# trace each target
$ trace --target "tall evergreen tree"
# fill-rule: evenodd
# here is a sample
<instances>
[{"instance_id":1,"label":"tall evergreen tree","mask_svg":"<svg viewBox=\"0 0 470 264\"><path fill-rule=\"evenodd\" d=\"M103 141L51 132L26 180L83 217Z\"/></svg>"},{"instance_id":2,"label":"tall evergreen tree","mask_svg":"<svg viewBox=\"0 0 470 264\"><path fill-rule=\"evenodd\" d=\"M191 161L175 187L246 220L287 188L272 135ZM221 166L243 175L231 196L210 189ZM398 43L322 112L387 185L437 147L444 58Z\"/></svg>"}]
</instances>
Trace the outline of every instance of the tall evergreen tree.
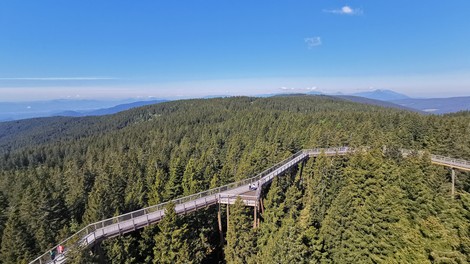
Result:
<instances>
[{"instance_id":1,"label":"tall evergreen tree","mask_svg":"<svg viewBox=\"0 0 470 264\"><path fill-rule=\"evenodd\" d=\"M229 210L230 218L228 226L226 238L227 244L224 250L225 255L225 259L228 264L241 263L253 263L256 251L255 236L251 221L247 215L246 207L239 196L233 206L230 206Z\"/></svg>"},{"instance_id":2,"label":"tall evergreen tree","mask_svg":"<svg viewBox=\"0 0 470 264\"><path fill-rule=\"evenodd\" d=\"M193 261L190 257L190 249L186 241L188 229L187 225L181 222L181 219L176 214L174 204L170 202L165 208L165 215L162 221L158 224L160 231L155 236L154 258L153 263L170 264L176 264L193 263Z\"/></svg>"},{"instance_id":3,"label":"tall evergreen tree","mask_svg":"<svg viewBox=\"0 0 470 264\"><path fill-rule=\"evenodd\" d=\"M0 258L3 263L7 264L24 263L28 263L33 257L37 252L35 246L36 242L31 234L29 234L25 225L21 220L19 214L18 208L12 208L10 213L3 232L0 254Z\"/></svg>"}]
</instances>

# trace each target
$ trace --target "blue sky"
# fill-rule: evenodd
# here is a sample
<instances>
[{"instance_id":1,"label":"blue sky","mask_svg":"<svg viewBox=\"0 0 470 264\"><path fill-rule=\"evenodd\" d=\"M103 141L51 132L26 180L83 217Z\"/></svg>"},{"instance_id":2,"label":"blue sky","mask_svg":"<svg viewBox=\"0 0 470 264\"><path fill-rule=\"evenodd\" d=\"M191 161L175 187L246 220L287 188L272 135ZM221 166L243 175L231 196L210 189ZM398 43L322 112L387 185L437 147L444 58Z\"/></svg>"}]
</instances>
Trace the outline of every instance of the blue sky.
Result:
<instances>
[{"instance_id":1,"label":"blue sky","mask_svg":"<svg viewBox=\"0 0 470 264\"><path fill-rule=\"evenodd\" d=\"M219 0L187 1L157 1L153 0L119 1L2 0L0 4L0 101L39 100L58 98L95 98L158 97L191 97L207 95L248 95L266 93L319 91L349 93L377 88L394 90L418 97L470 96L470 0L436 1L335 1L331 0L305 1L231 1Z\"/></svg>"}]
</instances>

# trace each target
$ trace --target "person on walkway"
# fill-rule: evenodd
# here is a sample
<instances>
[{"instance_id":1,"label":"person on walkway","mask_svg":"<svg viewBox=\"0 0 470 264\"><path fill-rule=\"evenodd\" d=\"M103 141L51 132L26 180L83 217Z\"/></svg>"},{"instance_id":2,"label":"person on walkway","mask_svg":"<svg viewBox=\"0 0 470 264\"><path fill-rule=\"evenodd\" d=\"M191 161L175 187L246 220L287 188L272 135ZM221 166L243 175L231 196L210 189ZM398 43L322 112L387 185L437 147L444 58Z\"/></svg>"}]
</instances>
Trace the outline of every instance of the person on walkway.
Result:
<instances>
[{"instance_id":1,"label":"person on walkway","mask_svg":"<svg viewBox=\"0 0 470 264\"><path fill-rule=\"evenodd\" d=\"M57 248L57 250L58 254L62 254L64 250L64 246L63 245L59 245Z\"/></svg>"},{"instance_id":2,"label":"person on walkway","mask_svg":"<svg viewBox=\"0 0 470 264\"><path fill-rule=\"evenodd\" d=\"M55 254L56 254L54 250L51 250L50 253L50 257L53 262L55 258Z\"/></svg>"}]
</instances>

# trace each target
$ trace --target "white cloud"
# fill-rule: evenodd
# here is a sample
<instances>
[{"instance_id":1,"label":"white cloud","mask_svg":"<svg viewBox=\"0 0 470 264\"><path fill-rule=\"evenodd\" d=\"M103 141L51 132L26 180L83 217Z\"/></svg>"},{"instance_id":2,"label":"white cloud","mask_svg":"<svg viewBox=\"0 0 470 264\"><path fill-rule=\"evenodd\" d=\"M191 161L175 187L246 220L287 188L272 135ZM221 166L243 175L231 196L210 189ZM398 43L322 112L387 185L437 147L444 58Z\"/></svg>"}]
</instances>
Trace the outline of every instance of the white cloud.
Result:
<instances>
[{"instance_id":1,"label":"white cloud","mask_svg":"<svg viewBox=\"0 0 470 264\"><path fill-rule=\"evenodd\" d=\"M285 91L298 91L302 92L306 91L308 92L315 91L317 90L317 86L308 86L304 88L287 87L283 86L284 87L280 87L279 89Z\"/></svg>"},{"instance_id":2,"label":"white cloud","mask_svg":"<svg viewBox=\"0 0 470 264\"><path fill-rule=\"evenodd\" d=\"M11 78L6 77L4 78L0 78L0 80L14 80L23 81L21 80L30 81L81 81L100 80L115 80L118 78L108 77L23 77L15 78L17 77Z\"/></svg>"},{"instance_id":3,"label":"white cloud","mask_svg":"<svg viewBox=\"0 0 470 264\"><path fill-rule=\"evenodd\" d=\"M323 43L322 42L320 37L310 37L305 39L304 38L305 44L306 42L309 49L313 48L317 46L319 46Z\"/></svg>"},{"instance_id":4,"label":"white cloud","mask_svg":"<svg viewBox=\"0 0 470 264\"><path fill-rule=\"evenodd\" d=\"M323 12L328 13L346 15L362 15L363 13L362 9L357 8L355 9L349 6L343 6L343 7L339 9L327 10L323 10Z\"/></svg>"}]
</instances>

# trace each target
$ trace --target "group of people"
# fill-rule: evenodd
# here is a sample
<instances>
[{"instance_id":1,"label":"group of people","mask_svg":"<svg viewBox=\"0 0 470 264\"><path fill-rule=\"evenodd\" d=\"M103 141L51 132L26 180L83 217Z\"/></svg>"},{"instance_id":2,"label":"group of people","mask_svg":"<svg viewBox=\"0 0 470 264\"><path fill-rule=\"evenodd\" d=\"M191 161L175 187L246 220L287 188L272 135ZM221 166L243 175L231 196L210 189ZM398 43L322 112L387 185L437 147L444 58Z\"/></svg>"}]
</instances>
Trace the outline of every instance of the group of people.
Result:
<instances>
[{"instance_id":1,"label":"group of people","mask_svg":"<svg viewBox=\"0 0 470 264\"><path fill-rule=\"evenodd\" d=\"M253 183L249 185L249 189L252 190L257 190L258 186L256 183Z\"/></svg>"},{"instance_id":2,"label":"group of people","mask_svg":"<svg viewBox=\"0 0 470 264\"><path fill-rule=\"evenodd\" d=\"M56 251L58 255L59 254L62 254L64 251L64 246L62 245L58 245L57 248L57 250L51 250L50 253L51 260L54 260L56 256Z\"/></svg>"}]
</instances>

